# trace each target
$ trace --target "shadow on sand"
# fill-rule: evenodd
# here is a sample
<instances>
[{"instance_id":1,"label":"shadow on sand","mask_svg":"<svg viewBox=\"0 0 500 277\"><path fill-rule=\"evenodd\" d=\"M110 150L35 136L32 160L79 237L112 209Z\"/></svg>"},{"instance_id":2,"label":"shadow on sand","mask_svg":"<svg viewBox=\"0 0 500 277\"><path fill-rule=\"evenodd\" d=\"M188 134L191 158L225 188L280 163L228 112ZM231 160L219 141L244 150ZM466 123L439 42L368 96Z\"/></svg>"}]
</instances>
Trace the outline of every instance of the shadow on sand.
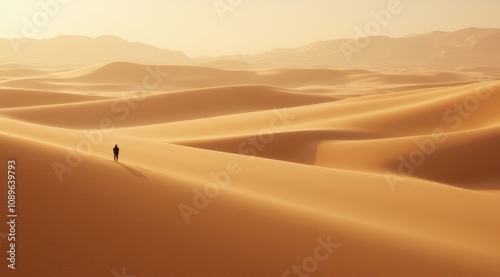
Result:
<instances>
[{"instance_id":1,"label":"shadow on sand","mask_svg":"<svg viewBox=\"0 0 500 277\"><path fill-rule=\"evenodd\" d=\"M149 179L147 177L137 170L124 164L117 162L119 165L129 172L134 175L142 181L148 181Z\"/></svg>"}]
</instances>

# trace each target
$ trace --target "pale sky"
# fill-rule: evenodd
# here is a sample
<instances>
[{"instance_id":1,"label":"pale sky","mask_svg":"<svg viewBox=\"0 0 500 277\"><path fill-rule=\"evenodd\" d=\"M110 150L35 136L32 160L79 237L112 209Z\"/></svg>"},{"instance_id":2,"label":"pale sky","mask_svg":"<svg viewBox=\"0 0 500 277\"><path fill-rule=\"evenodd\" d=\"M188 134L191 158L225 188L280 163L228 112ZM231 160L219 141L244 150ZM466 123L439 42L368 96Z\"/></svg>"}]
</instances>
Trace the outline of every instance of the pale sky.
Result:
<instances>
[{"instance_id":1,"label":"pale sky","mask_svg":"<svg viewBox=\"0 0 500 277\"><path fill-rule=\"evenodd\" d=\"M115 35L130 41L140 42L168 49L181 51L193 57L205 55L254 54L278 48L288 48L302 46L315 41L342 38L351 38L356 36L356 28L363 29L370 25L375 34L395 37L438 30L452 31L468 27L485 27L500 28L500 0L495 0L0 0L0 37L7 38L13 35L24 37L48 38L60 35L81 35L93 37L105 35ZM391 17L389 22L377 23L371 13L387 10ZM397 14L392 13L388 6L391 2L399 5ZM47 7L42 7L41 3L47 3ZM220 8L219 12L214 5Z\"/></svg>"}]
</instances>

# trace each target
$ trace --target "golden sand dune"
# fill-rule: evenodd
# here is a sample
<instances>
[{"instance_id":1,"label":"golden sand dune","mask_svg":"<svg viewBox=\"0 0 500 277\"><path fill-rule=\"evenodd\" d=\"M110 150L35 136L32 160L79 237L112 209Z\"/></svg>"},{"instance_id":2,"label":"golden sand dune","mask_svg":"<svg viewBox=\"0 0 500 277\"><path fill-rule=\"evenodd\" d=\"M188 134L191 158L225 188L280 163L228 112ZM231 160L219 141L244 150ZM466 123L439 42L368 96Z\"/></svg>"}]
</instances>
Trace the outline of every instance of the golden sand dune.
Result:
<instances>
[{"instance_id":1,"label":"golden sand dune","mask_svg":"<svg viewBox=\"0 0 500 277\"><path fill-rule=\"evenodd\" d=\"M262 84L292 88L313 84L318 85L335 85L349 83L348 75L368 74L372 72L359 70L345 71L326 69L293 69L249 71L245 70L227 70L195 66L172 66L168 65L156 66L149 66L138 64L122 62L109 63L90 66L80 69L70 70L46 76L37 77L35 73L28 78L4 80L1 85L12 87L42 87L54 89L58 86L83 84L90 85L102 84L115 85L129 85L131 90L138 86L146 86L150 84L157 83L153 90L173 90L214 87L247 84Z\"/></svg>"},{"instance_id":2,"label":"golden sand dune","mask_svg":"<svg viewBox=\"0 0 500 277\"><path fill-rule=\"evenodd\" d=\"M3 77L17 77L15 78L23 77L34 76L48 74L44 71L34 69L16 68L13 69L0 69L0 76Z\"/></svg>"},{"instance_id":3,"label":"golden sand dune","mask_svg":"<svg viewBox=\"0 0 500 277\"><path fill-rule=\"evenodd\" d=\"M243 85L266 85L292 89L302 89L309 92L308 87L326 86L330 92L340 86L346 86L350 90L365 86L373 89L373 84L387 89L394 90L414 86L429 86L433 87L439 84L449 85L454 83L461 84L477 80L480 76L471 76L460 71L440 72L417 69L403 73L382 72L362 69L327 69L305 68L277 69L245 70L228 70L197 66L159 65L146 65L123 62L114 62L95 65L74 69L56 70L44 75L38 71L31 72L27 71L17 77L7 78L0 82L1 86L25 89L38 89L64 91L66 87L70 87L74 90L68 92L78 91L87 93L131 91L147 88L148 92L157 91L161 92L194 89L205 89L209 87L214 87ZM7 73L3 76L0 71L0 77L10 77L11 73Z\"/></svg>"},{"instance_id":4,"label":"golden sand dune","mask_svg":"<svg viewBox=\"0 0 500 277\"><path fill-rule=\"evenodd\" d=\"M500 120L497 115L500 83L490 76L478 80L476 73L458 69L403 73L372 70L273 69L236 71L184 66L162 66L159 72L169 72L153 86L140 86L152 66L127 63L112 63L58 71L28 71L15 76L1 75L0 144L4 158L16 160L18 209L17 244L18 268L13 276L116 276L126 274L139 277L167 276L293 276L293 270L317 276L500 276L500 223L497 212L500 208L499 159ZM120 148L120 163L113 162L111 149L117 143Z\"/></svg>"},{"instance_id":5,"label":"golden sand dune","mask_svg":"<svg viewBox=\"0 0 500 277\"><path fill-rule=\"evenodd\" d=\"M89 101L100 100L106 99L102 97L90 95L74 94L52 92L46 91L27 90L15 89L0 89L0 93L2 94L2 102L0 102L0 108L25 108L29 106L39 106L55 104L74 103Z\"/></svg>"},{"instance_id":6,"label":"golden sand dune","mask_svg":"<svg viewBox=\"0 0 500 277\"><path fill-rule=\"evenodd\" d=\"M237 87L227 87L156 94L147 97L141 93L133 93L128 97L117 100L90 101L86 102L47 106L8 109L2 112L7 116L25 121L69 128L98 128L100 120L104 118L117 118L115 127L144 125L212 117L236 113L241 113L286 107L299 106L324 102L335 101L333 97L295 93L286 90L263 86L239 86ZM92 113L80 117L90 109Z\"/></svg>"}]
</instances>

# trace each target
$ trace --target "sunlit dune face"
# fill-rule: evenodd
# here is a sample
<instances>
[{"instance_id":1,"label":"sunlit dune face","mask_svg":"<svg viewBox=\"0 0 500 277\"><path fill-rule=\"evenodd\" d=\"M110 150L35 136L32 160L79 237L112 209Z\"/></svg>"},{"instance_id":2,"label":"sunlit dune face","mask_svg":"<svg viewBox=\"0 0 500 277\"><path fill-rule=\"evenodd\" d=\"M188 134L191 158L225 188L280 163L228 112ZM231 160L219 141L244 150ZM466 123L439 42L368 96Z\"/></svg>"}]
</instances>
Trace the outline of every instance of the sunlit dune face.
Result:
<instances>
[{"instance_id":1,"label":"sunlit dune face","mask_svg":"<svg viewBox=\"0 0 500 277\"><path fill-rule=\"evenodd\" d=\"M17 212L23 223L15 226L16 250L25 261L17 266L15 276L86 275L90 276L128 274L135 276L163 276L164 272L181 272L181 276L286 276L296 272L326 276L358 274L366 276L403 276L410 271L422 276L472 275L494 276L500 256L497 250L499 195L498 157L493 154L499 138L497 108L500 103L498 70L490 67L472 67L442 71L436 68L326 69L223 70L196 66L160 66L115 62L78 68L52 69L6 66L0 67L0 125L0 151L16 162ZM119 162L113 162L115 144L119 147ZM99 259L100 263L89 267L86 260ZM36 253L52 249L50 255L40 256ZM66 247L72 244L77 246L74 251Z\"/></svg>"},{"instance_id":2,"label":"sunlit dune face","mask_svg":"<svg viewBox=\"0 0 500 277\"><path fill-rule=\"evenodd\" d=\"M499 1L368 1L286 0L264 1L213 0L133 1L129 0L89 1L42 0L38 1L2 1L0 5L0 60L0 150L3 165L0 192L4 220L0 240L4 252L0 276L121 276L125 277L188 276L384 276L499 276L500 184L499 162L500 122L497 111L500 104L500 29L471 27L498 27ZM255 53L211 58L196 55Z\"/></svg>"}]
</instances>

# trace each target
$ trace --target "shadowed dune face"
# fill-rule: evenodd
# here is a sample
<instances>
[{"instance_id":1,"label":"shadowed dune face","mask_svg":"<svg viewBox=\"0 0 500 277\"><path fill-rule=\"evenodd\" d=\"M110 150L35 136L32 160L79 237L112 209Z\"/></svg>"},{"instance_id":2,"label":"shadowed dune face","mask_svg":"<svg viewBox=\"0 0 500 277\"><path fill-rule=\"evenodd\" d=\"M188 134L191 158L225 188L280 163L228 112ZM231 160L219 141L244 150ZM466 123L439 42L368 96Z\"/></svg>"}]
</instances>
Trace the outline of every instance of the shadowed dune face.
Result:
<instances>
[{"instance_id":1,"label":"shadowed dune face","mask_svg":"<svg viewBox=\"0 0 500 277\"><path fill-rule=\"evenodd\" d=\"M18 231L19 268L13 276L111 276L119 274L137 276L285 276L298 265L314 276L499 276L500 184L499 162L500 120L498 116L500 83L497 67L403 68L391 67L316 69L293 68L229 70L192 66L161 66L114 62L81 67L52 69L16 66L0 67L0 149L6 159L15 159L17 164L20 225ZM116 143L120 148L119 163L113 162L112 148ZM434 44L446 43L447 39L436 33ZM6 187L2 185L0 192L6 194Z\"/></svg>"}]
</instances>

